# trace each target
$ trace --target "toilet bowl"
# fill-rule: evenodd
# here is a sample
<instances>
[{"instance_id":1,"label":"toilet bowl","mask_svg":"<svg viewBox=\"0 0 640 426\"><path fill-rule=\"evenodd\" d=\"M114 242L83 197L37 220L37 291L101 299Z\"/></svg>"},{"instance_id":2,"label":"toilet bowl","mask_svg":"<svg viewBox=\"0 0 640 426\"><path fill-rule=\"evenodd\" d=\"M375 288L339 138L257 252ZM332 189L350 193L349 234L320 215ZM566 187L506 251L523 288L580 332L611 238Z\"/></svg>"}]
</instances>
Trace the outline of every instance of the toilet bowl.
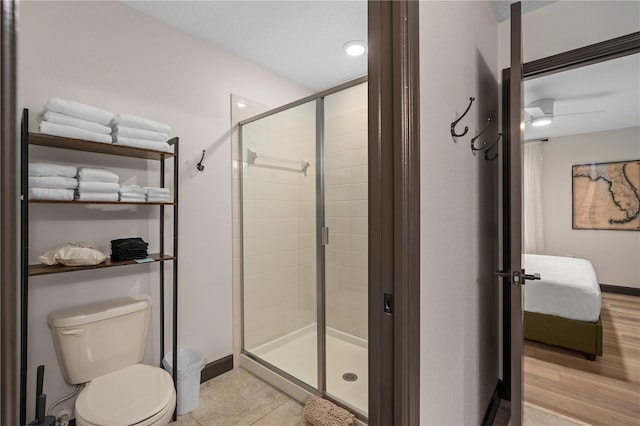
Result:
<instances>
[{"instance_id":1,"label":"toilet bowl","mask_svg":"<svg viewBox=\"0 0 640 426\"><path fill-rule=\"evenodd\" d=\"M84 384L75 402L76 424L80 426L165 426L171 420L176 404L176 395L172 377L164 369L139 363L143 360L152 300L146 294L70 308L50 313L48 319L54 339L55 348L64 378L69 384Z\"/></svg>"},{"instance_id":2,"label":"toilet bowl","mask_svg":"<svg viewBox=\"0 0 640 426\"><path fill-rule=\"evenodd\" d=\"M130 425L140 426L168 424L173 414L176 403L175 393L171 376L165 371L159 368L140 364L136 364L95 379L86 384L78 396L75 403L76 423L80 426Z\"/></svg>"}]
</instances>

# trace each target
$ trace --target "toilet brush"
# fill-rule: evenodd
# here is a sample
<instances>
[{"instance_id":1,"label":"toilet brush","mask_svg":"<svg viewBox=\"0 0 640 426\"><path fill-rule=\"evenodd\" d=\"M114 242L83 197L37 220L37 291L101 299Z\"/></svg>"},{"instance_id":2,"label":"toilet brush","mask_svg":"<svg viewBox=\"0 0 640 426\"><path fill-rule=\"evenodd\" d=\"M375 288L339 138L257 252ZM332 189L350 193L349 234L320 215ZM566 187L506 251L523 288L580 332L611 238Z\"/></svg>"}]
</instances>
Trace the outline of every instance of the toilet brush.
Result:
<instances>
[{"instance_id":1,"label":"toilet brush","mask_svg":"<svg viewBox=\"0 0 640 426\"><path fill-rule=\"evenodd\" d=\"M46 394L43 393L44 369L44 365L39 365L37 371L36 403L36 419L28 425L43 426L55 426L56 420L55 416L45 416L46 402Z\"/></svg>"}]
</instances>

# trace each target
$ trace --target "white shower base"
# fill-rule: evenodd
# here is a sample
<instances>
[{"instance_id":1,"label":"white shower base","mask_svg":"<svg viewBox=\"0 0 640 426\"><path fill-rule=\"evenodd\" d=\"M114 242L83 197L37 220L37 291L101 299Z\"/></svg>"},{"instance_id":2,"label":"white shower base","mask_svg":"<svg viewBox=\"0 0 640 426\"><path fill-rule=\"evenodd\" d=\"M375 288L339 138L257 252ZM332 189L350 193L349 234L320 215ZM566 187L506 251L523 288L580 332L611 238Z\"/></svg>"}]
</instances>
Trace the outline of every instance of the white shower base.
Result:
<instances>
[{"instance_id":1,"label":"white shower base","mask_svg":"<svg viewBox=\"0 0 640 426\"><path fill-rule=\"evenodd\" d=\"M327 394L366 415L368 411L368 348L367 341L331 328L327 328L326 337L326 382ZM314 323L301 329L249 351L254 355L317 389L317 327ZM347 372L357 374L357 380L350 382L344 380L342 376Z\"/></svg>"}]
</instances>

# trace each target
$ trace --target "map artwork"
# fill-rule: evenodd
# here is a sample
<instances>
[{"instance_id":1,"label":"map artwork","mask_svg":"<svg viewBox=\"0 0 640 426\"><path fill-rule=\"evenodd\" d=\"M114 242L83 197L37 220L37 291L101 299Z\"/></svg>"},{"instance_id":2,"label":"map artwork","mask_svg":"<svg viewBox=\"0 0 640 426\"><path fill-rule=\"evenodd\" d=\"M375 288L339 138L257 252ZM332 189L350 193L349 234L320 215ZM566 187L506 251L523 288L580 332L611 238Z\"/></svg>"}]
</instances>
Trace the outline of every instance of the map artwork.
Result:
<instances>
[{"instance_id":1,"label":"map artwork","mask_svg":"<svg viewBox=\"0 0 640 426\"><path fill-rule=\"evenodd\" d=\"M573 229L628 230L640 231L640 160L632 161L576 165L572 166L573 202Z\"/></svg>"}]
</instances>

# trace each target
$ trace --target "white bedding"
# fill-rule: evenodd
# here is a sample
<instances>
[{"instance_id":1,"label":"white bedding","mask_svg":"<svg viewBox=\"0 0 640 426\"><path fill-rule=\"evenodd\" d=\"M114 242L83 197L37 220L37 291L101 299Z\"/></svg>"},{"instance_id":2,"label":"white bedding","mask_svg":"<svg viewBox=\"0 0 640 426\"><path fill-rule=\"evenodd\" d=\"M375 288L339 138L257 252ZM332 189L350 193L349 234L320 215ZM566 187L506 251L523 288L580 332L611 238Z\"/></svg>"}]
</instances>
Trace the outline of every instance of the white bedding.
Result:
<instances>
[{"instance_id":1,"label":"white bedding","mask_svg":"<svg viewBox=\"0 0 640 426\"><path fill-rule=\"evenodd\" d=\"M541 277L541 281L528 281L524 287L524 307L526 311L534 312L588 322L596 322L599 318L601 306L601 294L599 284L591 262L585 259L553 256L524 254L524 268L528 274L539 273Z\"/></svg>"}]
</instances>

